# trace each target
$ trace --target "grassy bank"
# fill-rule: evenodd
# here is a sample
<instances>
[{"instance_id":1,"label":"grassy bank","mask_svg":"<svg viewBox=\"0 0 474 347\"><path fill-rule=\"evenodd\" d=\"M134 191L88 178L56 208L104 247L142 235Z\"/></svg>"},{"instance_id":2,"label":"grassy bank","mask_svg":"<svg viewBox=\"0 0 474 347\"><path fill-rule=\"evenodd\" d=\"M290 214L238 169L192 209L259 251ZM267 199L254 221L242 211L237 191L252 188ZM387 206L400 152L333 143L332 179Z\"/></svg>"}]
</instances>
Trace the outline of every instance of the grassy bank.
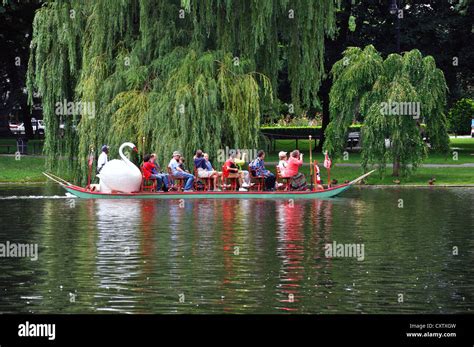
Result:
<instances>
[{"instance_id":1,"label":"grassy bank","mask_svg":"<svg viewBox=\"0 0 474 347\"><path fill-rule=\"evenodd\" d=\"M456 165L470 163L474 163L474 138L451 138L450 144L451 150L448 155L434 152L430 152L423 164L445 164ZM290 151L294 150L296 144L295 140L276 140L275 150L268 153L265 161L274 162L278 161L278 151ZM361 163L361 154L357 151L348 151L347 158L343 159L341 158L333 162L348 163ZM299 150L303 152L305 156L305 161L309 160L309 140L299 140L298 143ZM313 158L322 163L323 158L323 154L313 151Z\"/></svg>"},{"instance_id":2,"label":"grassy bank","mask_svg":"<svg viewBox=\"0 0 474 347\"><path fill-rule=\"evenodd\" d=\"M401 185L429 185L428 181L433 177L436 179L434 185L474 185L474 168L449 168L419 168L416 173L407 178L399 178ZM362 170L357 167L339 167L337 166L331 169L331 179L337 179L339 183L344 183L345 180L351 180L363 174ZM365 180L367 184L374 185L394 185L394 179L390 174L388 169L384 178L380 177L378 173L375 172ZM324 182L327 182L327 174L325 169L320 165L321 173L321 177ZM302 172L309 177L309 167L305 167Z\"/></svg>"},{"instance_id":3,"label":"grassy bank","mask_svg":"<svg viewBox=\"0 0 474 347\"><path fill-rule=\"evenodd\" d=\"M44 157L22 156L20 160L15 160L15 156L0 156L0 182L10 182L15 183L30 182L43 182L47 180L42 174L45 168L44 164L45 160ZM428 185L428 181L434 176L436 179L435 185L457 185L474 184L474 168L470 167L453 167L431 168L421 167L413 175L408 178L400 178L401 184L406 185ZM451 146L453 150L458 152L458 160L453 160L453 156L445 157L442 154L432 153L425 164L453 164L474 163L474 139L451 139ZM341 183L346 180L350 180L362 174L361 167L346 167L338 166L337 161L331 171L331 178L335 178ZM276 162L278 151L283 150L288 151L293 149L295 142L290 140L281 140L277 142L276 152L268 153L266 160L268 162ZM379 184L383 185L394 184L394 180L390 173L390 168L387 168L386 175L383 179L376 173L367 179L367 184ZM360 153L349 153L349 157L347 161L340 159L338 163L360 163ZM305 154L305 161L308 162L308 141L299 141L299 146ZM313 153L313 158L322 163L323 159L322 153ZM326 170L321 166L322 179L327 182ZM309 166L303 167L303 173L309 176ZM268 165L268 169L274 170L273 165ZM66 178L66 174L61 175Z\"/></svg>"},{"instance_id":4,"label":"grassy bank","mask_svg":"<svg viewBox=\"0 0 474 347\"><path fill-rule=\"evenodd\" d=\"M17 160L12 156L0 156L0 182L10 182L14 183L33 182L43 182L47 179L41 174L44 170L44 158L38 157L30 157L24 156L21 160ZM474 168L419 168L416 173L406 179L402 178L400 180L402 185L428 185L428 181L434 176L436 179L435 185L457 185L474 184ZM363 171L358 167L339 167L336 165L331 171L331 179L336 178L340 184L347 180L351 180L361 175ZM378 184L382 185L393 184L393 179L388 172L387 177L381 178L376 172L366 180L368 184ZM322 178L326 183L327 179L326 170L321 166L321 174ZM302 172L309 177L309 165L303 168Z\"/></svg>"},{"instance_id":5,"label":"grassy bank","mask_svg":"<svg viewBox=\"0 0 474 347\"><path fill-rule=\"evenodd\" d=\"M44 171L45 159L41 157L36 157L22 156L20 160L16 160L14 156L0 156L0 182L42 182L46 180L45 176L41 174Z\"/></svg>"}]
</instances>

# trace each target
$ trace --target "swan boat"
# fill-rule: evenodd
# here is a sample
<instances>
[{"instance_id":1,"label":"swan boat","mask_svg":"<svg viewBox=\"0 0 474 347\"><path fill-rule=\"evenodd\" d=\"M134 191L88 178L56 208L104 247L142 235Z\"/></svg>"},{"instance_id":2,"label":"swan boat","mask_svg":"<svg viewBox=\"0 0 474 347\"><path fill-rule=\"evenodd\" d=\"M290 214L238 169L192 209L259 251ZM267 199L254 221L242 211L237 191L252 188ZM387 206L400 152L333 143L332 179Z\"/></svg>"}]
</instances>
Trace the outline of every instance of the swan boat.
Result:
<instances>
[{"instance_id":1,"label":"swan boat","mask_svg":"<svg viewBox=\"0 0 474 347\"><path fill-rule=\"evenodd\" d=\"M142 179L142 175L139 168L134 164L124 155L123 150L126 146L137 152L137 148L132 142L124 142L119 149L119 155L121 159L114 159L107 162L98 175L100 182L100 191L104 193L111 193L119 190L125 193L131 193L140 190Z\"/></svg>"},{"instance_id":2,"label":"swan boat","mask_svg":"<svg viewBox=\"0 0 474 347\"><path fill-rule=\"evenodd\" d=\"M372 173L376 170L372 170L348 183L331 187L327 189L319 191L248 191L244 192L236 191L223 191L219 192L209 191L177 192L178 191L166 192L147 192L142 191L127 193L108 193L95 191L74 185L50 173L42 173L47 177L61 186L69 193L79 198L92 199L321 199L334 197L342 193Z\"/></svg>"}]
</instances>

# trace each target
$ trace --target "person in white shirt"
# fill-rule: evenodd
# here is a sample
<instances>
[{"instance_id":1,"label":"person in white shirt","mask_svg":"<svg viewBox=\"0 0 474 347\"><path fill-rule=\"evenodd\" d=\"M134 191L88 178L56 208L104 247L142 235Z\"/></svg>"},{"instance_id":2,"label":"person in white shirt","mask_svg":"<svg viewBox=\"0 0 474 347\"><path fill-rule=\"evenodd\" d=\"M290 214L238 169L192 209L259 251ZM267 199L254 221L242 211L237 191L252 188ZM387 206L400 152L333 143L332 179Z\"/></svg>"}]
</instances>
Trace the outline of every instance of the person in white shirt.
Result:
<instances>
[{"instance_id":1,"label":"person in white shirt","mask_svg":"<svg viewBox=\"0 0 474 347\"><path fill-rule=\"evenodd\" d=\"M285 176L285 170L288 164L287 152L281 151L279 153L279 164L277 165L280 171L281 176Z\"/></svg>"},{"instance_id":2,"label":"person in white shirt","mask_svg":"<svg viewBox=\"0 0 474 347\"><path fill-rule=\"evenodd\" d=\"M103 145L101 151L102 151L98 158L97 167L97 174L99 174L101 170L105 165L108 161L108 154L109 146L105 145Z\"/></svg>"}]
</instances>

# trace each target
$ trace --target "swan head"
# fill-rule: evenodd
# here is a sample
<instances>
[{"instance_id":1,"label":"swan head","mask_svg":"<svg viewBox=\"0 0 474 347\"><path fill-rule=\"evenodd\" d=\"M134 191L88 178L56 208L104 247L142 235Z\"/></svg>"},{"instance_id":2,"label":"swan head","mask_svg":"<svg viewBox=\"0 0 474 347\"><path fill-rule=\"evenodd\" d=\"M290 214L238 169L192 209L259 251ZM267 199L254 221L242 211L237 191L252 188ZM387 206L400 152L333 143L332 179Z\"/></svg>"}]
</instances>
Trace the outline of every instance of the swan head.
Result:
<instances>
[{"instance_id":1,"label":"swan head","mask_svg":"<svg viewBox=\"0 0 474 347\"><path fill-rule=\"evenodd\" d=\"M125 142L120 146L119 151L120 152L122 152L125 147L129 147L130 148L137 153L138 153L138 149L133 143L129 142Z\"/></svg>"}]
</instances>

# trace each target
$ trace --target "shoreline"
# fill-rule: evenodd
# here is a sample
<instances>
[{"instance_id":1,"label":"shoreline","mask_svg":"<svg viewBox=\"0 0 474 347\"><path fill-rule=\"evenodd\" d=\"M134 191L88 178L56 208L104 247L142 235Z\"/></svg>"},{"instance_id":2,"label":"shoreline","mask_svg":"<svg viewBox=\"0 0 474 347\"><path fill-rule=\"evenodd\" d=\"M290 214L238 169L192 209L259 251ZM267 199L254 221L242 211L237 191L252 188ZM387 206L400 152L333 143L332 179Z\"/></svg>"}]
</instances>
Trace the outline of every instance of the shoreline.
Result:
<instances>
[{"instance_id":1,"label":"shoreline","mask_svg":"<svg viewBox=\"0 0 474 347\"><path fill-rule=\"evenodd\" d=\"M474 162L455 164L426 163L417 168L411 175L397 178L392 177L389 166L383 176L376 173L365 180L364 184L356 186L381 187L474 187ZM0 188L22 185L26 186L41 185L45 184L48 180L42 174L45 169L45 158L37 157L24 157L20 160L15 160L10 157L0 156ZM351 180L359 176L363 173L360 165L352 163L335 163L330 173L331 180L336 178L339 183ZM309 182L310 167L308 162L304 164L300 171L304 174ZM320 164L321 178L324 183L327 183L328 175L327 171ZM266 162L266 167L274 172L274 162L270 160ZM428 184L434 180L434 185ZM63 175L70 176L64 172Z\"/></svg>"},{"instance_id":2,"label":"shoreline","mask_svg":"<svg viewBox=\"0 0 474 347\"><path fill-rule=\"evenodd\" d=\"M412 188L431 188L429 189L438 188L474 188L474 184L436 184L432 185L410 184L398 184L400 185L394 184L354 184L353 188ZM0 188L3 186L8 186L31 185L44 185L50 183L47 179L44 181L30 182L24 181L26 182L0 182Z\"/></svg>"}]
</instances>

